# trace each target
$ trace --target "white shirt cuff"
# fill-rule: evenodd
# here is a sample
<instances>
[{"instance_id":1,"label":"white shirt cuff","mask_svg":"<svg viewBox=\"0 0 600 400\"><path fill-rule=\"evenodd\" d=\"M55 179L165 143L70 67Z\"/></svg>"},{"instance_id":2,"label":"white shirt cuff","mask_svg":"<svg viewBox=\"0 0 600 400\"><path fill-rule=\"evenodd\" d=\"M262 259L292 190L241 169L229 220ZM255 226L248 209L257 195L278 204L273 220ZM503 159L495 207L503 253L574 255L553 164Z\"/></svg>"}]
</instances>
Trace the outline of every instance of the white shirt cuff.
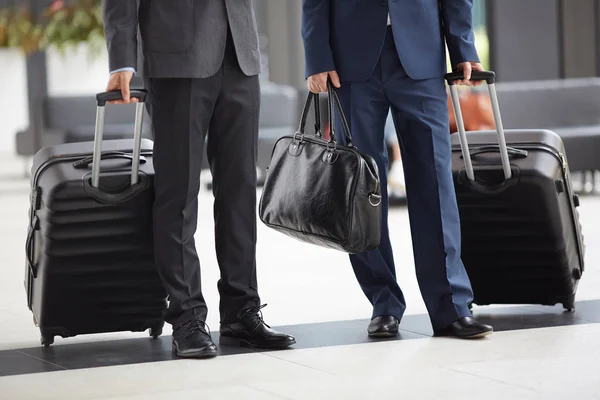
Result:
<instances>
[{"instance_id":1,"label":"white shirt cuff","mask_svg":"<svg viewBox=\"0 0 600 400\"><path fill-rule=\"evenodd\" d=\"M111 71L110 74L113 74L119 72L129 71L133 73L135 76L136 72L136 69L131 67L123 67L125 68L121 68Z\"/></svg>"}]
</instances>

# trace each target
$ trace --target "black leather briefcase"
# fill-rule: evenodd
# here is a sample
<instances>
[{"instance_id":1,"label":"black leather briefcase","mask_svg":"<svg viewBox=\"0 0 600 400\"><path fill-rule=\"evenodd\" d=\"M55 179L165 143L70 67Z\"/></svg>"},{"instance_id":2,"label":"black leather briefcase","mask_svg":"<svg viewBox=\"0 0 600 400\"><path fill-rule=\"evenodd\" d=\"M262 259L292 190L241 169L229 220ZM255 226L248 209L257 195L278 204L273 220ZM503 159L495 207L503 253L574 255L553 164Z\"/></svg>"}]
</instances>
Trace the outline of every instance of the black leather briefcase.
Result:
<instances>
[{"instance_id":1,"label":"black leather briefcase","mask_svg":"<svg viewBox=\"0 0 600 400\"><path fill-rule=\"evenodd\" d=\"M302 115L299 130L293 135L280 138L274 147L259 206L260 219L271 228L302 241L350 253L357 253L375 249L380 244L381 228L381 188L377 165L371 157L362 153L353 145L349 127L336 92L330 82L328 108L332 128L329 141L322 137L319 120L319 100L317 94L309 94ZM334 127L334 105L338 108L343 127L347 145L338 144ZM314 135L305 134L306 119L312 102L315 106L316 120Z\"/></svg>"}]
</instances>

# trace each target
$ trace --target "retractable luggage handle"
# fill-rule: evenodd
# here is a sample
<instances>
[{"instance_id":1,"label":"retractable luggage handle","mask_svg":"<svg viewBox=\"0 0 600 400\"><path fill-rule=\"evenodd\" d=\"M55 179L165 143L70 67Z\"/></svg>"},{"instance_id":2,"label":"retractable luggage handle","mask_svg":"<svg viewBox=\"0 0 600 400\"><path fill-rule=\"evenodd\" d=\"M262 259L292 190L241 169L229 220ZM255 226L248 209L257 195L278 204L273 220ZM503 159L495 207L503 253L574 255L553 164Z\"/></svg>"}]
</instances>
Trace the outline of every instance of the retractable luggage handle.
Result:
<instances>
[{"instance_id":1,"label":"retractable luggage handle","mask_svg":"<svg viewBox=\"0 0 600 400\"><path fill-rule=\"evenodd\" d=\"M498 137L499 147L505 178L508 181L512 176L512 172L510 164L509 151L507 146L502 122L499 107L495 85L495 73L492 71L473 71L471 75L471 81L486 81L488 88ZM454 72L444 75L450 88L451 97L457 125L460 143L466 170L467 178L472 181L475 181L474 171L468 145L468 142L461 110L458 92L455 81L464 79L463 72Z\"/></svg>"},{"instance_id":2,"label":"retractable luggage handle","mask_svg":"<svg viewBox=\"0 0 600 400\"><path fill-rule=\"evenodd\" d=\"M105 107L107 101L122 100L122 94L120 90L105 92L96 94L97 108L93 153L92 160L92 179L91 186L95 188L99 187L100 167L100 163L102 159L102 144L104 127ZM134 131L134 143L133 154L131 160L132 164L131 177L131 185L135 185L138 181L139 177L139 170L141 155L142 124L143 122L143 107L147 95L147 91L142 89L132 89L130 92L130 97L140 100L136 105L136 111Z\"/></svg>"}]
</instances>

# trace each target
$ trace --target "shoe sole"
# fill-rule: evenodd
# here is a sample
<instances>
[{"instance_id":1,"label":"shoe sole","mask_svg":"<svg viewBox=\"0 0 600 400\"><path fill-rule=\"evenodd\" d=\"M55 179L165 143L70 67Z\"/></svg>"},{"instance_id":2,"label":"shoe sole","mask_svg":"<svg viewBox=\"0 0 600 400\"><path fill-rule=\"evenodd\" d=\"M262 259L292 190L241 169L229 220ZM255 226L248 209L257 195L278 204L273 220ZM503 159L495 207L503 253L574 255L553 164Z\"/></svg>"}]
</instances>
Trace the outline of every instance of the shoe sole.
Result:
<instances>
[{"instance_id":1,"label":"shoe sole","mask_svg":"<svg viewBox=\"0 0 600 400\"><path fill-rule=\"evenodd\" d=\"M259 346L252 343L244 339L235 338L223 336L221 336L219 341L221 345L234 346L244 347L251 348L256 348L274 350L280 350L285 349L295 344L296 344L296 340L291 341L284 344L268 345Z\"/></svg>"},{"instance_id":2,"label":"shoe sole","mask_svg":"<svg viewBox=\"0 0 600 400\"><path fill-rule=\"evenodd\" d=\"M207 359L216 357L218 354L217 350L210 349L212 350L205 349L196 351L186 352L181 352L175 347L173 347L172 351L174 355L180 358Z\"/></svg>"},{"instance_id":3,"label":"shoe sole","mask_svg":"<svg viewBox=\"0 0 600 400\"><path fill-rule=\"evenodd\" d=\"M217 354L216 352L211 352L185 353L181 353L175 350L173 352L176 357L180 358L201 359L207 359L214 358L218 355Z\"/></svg>"},{"instance_id":4,"label":"shoe sole","mask_svg":"<svg viewBox=\"0 0 600 400\"><path fill-rule=\"evenodd\" d=\"M368 336L372 338L389 338L396 337L398 334L397 330L396 332L382 332L368 333Z\"/></svg>"},{"instance_id":5,"label":"shoe sole","mask_svg":"<svg viewBox=\"0 0 600 400\"><path fill-rule=\"evenodd\" d=\"M485 337L490 335L494 332L492 331L483 331L485 332L480 332L472 335L464 336L458 336L450 334L435 334L434 332L434 337L443 337L459 339L477 339Z\"/></svg>"},{"instance_id":6,"label":"shoe sole","mask_svg":"<svg viewBox=\"0 0 600 400\"><path fill-rule=\"evenodd\" d=\"M464 339L476 339L485 337L490 335L494 332L492 331L486 331L484 332L483 332L468 336L459 337L457 338Z\"/></svg>"}]
</instances>

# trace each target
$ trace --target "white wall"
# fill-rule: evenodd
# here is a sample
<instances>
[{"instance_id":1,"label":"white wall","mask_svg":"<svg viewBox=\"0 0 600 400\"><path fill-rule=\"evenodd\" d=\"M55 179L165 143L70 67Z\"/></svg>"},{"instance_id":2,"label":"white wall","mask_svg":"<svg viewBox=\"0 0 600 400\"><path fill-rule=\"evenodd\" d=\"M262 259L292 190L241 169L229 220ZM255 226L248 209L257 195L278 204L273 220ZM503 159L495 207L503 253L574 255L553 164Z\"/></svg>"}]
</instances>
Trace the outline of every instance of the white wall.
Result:
<instances>
[{"instance_id":1,"label":"white wall","mask_svg":"<svg viewBox=\"0 0 600 400\"><path fill-rule=\"evenodd\" d=\"M14 150L15 146L14 136L17 130L22 129L27 125L27 106L25 70L25 62L24 58L18 50L6 50L4 49L0 51L0 152L4 153Z\"/></svg>"},{"instance_id":2,"label":"white wall","mask_svg":"<svg viewBox=\"0 0 600 400\"><path fill-rule=\"evenodd\" d=\"M70 95L93 94L104 90L106 84L108 64L107 56L105 51L95 58L91 58L86 46L82 45L78 49L68 51L64 56L55 51L49 51L47 57L48 69L47 73L49 95L54 96ZM0 54L0 153L11 152L15 149L15 135L17 131L26 128L28 124L25 60L23 55L17 50L9 50L1 49Z\"/></svg>"}]
</instances>

